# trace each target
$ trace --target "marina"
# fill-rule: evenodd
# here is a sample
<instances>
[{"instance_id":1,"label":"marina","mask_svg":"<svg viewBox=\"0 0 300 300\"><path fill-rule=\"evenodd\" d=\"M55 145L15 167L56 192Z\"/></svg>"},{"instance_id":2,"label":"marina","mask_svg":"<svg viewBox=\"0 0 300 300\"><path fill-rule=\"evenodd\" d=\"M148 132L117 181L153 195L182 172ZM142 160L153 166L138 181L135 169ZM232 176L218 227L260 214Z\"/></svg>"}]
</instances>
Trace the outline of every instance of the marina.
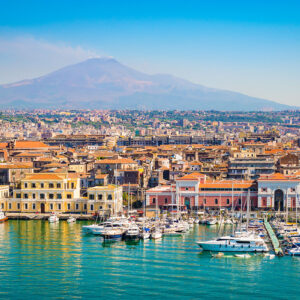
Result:
<instances>
[{"instance_id":1,"label":"marina","mask_svg":"<svg viewBox=\"0 0 300 300\"><path fill-rule=\"evenodd\" d=\"M92 224L86 221L79 221L72 223L62 220L55 223L39 220L10 220L0 225L0 271L1 288L0 297L19 298L25 293L28 297L37 298L46 297L50 298L69 297L100 297L118 298L125 294L129 297L134 296L138 299L148 296L171 298L221 298L226 293L230 293L231 298L238 299L242 296L248 299L255 298L259 293L260 297L282 299L291 298L296 300L298 293L300 258L288 256L274 258L269 254L241 254L229 253L212 256L209 251L201 251L196 243L199 239L210 240L219 236L219 226L212 226L193 224L189 230L180 236L164 236L159 239L134 239L114 241L105 241L99 236L83 233L82 226ZM224 227L223 235L232 235L232 225ZM280 285L273 284L280 281ZM51 293L55 289L55 296Z\"/></svg>"}]
</instances>

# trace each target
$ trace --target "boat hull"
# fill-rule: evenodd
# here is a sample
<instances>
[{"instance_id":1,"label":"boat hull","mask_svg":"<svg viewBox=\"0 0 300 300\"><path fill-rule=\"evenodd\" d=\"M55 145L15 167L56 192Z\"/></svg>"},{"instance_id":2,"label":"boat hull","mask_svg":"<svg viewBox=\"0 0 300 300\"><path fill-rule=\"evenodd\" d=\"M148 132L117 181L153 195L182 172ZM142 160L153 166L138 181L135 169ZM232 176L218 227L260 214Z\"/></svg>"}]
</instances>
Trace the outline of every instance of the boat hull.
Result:
<instances>
[{"instance_id":1,"label":"boat hull","mask_svg":"<svg viewBox=\"0 0 300 300\"><path fill-rule=\"evenodd\" d=\"M0 223L6 222L8 219L8 217L5 217L0 219Z\"/></svg>"},{"instance_id":2,"label":"boat hull","mask_svg":"<svg viewBox=\"0 0 300 300\"><path fill-rule=\"evenodd\" d=\"M256 247L252 247L234 246L213 244L209 244L198 242L199 247L203 249L204 251L221 252L266 252L269 250L264 247L260 247L258 246Z\"/></svg>"}]
</instances>

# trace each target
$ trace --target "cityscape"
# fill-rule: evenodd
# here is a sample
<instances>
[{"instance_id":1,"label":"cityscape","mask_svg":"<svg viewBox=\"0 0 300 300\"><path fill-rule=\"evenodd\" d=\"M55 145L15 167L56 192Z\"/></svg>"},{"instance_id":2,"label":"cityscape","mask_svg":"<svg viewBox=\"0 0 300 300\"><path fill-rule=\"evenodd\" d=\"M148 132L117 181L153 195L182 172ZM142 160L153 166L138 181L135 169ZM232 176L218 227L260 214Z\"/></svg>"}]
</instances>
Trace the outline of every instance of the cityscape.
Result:
<instances>
[{"instance_id":1,"label":"cityscape","mask_svg":"<svg viewBox=\"0 0 300 300\"><path fill-rule=\"evenodd\" d=\"M6 3L0 19L0 299L88 299L104 297L108 299L228 299L297 299L299 290L300 250L300 121L298 36L299 32L298 3L292 0L288 3L217 1L214 5L205 1L126 1L73 2L56 0L38 5L35 1Z\"/></svg>"}]
</instances>

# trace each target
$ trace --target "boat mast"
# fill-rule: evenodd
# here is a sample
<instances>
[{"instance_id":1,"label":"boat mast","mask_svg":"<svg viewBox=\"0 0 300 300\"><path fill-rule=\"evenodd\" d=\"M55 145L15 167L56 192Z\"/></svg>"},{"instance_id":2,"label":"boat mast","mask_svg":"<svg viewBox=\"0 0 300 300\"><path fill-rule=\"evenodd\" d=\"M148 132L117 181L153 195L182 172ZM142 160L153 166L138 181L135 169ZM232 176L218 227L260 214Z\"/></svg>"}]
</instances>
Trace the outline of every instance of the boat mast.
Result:
<instances>
[{"instance_id":1,"label":"boat mast","mask_svg":"<svg viewBox=\"0 0 300 300\"><path fill-rule=\"evenodd\" d=\"M127 214L129 218L130 205L130 201L129 203L130 199L130 182L129 182L128 197L127 196L128 199L127 200L128 204L127 207L128 205L127 210L128 208L127 212L129 212Z\"/></svg>"},{"instance_id":2,"label":"boat mast","mask_svg":"<svg viewBox=\"0 0 300 300\"><path fill-rule=\"evenodd\" d=\"M286 194L286 223L288 223L288 189L287 187Z\"/></svg>"},{"instance_id":3,"label":"boat mast","mask_svg":"<svg viewBox=\"0 0 300 300\"><path fill-rule=\"evenodd\" d=\"M248 189L247 202L247 226L246 229L248 233L249 221L249 210L250 196L250 188Z\"/></svg>"}]
</instances>

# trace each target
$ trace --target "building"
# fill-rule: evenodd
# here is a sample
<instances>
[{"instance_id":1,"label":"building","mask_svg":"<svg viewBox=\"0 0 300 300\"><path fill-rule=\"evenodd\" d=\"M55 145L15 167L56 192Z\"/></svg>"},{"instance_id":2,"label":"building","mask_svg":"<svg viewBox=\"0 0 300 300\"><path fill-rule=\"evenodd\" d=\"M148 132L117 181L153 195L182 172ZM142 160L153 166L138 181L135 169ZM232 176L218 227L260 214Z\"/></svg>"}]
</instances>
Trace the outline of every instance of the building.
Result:
<instances>
[{"instance_id":1,"label":"building","mask_svg":"<svg viewBox=\"0 0 300 300\"><path fill-rule=\"evenodd\" d=\"M9 195L9 186L7 185L1 185L0 188L0 210L5 211L6 211L7 202Z\"/></svg>"},{"instance_id":2,"label":"building","mask_svg":"<svg viewBox=\"0 0 300 300\"><path fill-rule=\"evenodd\" d=\"M87 213L94 213L96 212L101 215L115 215L121 213L123 210L123 194L121 186L111 185L101 186L92 187L87 189Z\"/></svg>"}]
</instances>

